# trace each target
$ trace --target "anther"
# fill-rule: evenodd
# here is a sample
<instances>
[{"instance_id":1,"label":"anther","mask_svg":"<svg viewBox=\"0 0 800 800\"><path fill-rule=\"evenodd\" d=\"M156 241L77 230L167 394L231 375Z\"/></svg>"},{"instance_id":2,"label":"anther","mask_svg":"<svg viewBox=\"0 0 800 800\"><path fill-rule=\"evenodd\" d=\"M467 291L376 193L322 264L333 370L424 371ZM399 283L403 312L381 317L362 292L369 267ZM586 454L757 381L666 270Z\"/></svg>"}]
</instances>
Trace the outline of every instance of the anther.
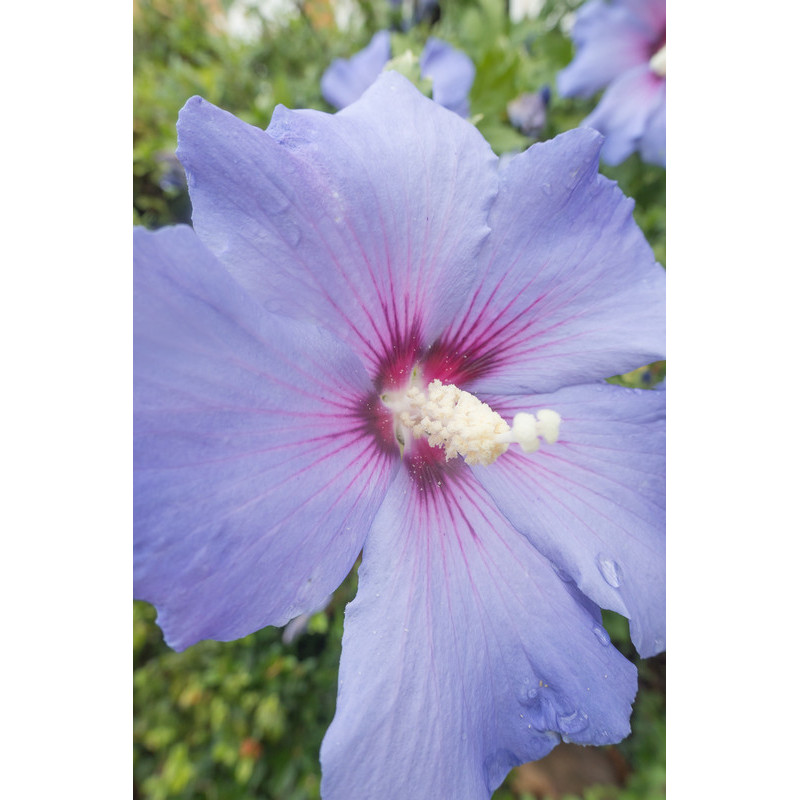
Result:
<instances>
[{"instance_id":1,"label":"anther","mask_svg":"<svg viewBox=\"0 0 800 800\"><path fill-rule=\"evenodd\" d=\"M511 428L493 409L473 395L451 384L444 384L439 380L433 380L424 391L414 385L410 386L403 396L391 398L384 396L384 402L395 411L397 421L417 438L426 437L430 445L444 447L447 461L461 455L469 465L489 465L505 452L511 443L519 443L524 452L534 452L540 447L540 438L549 443L557 441L561 417L554 411L545 409L538 412L538 416L524 412L516 415Z\"/></svg>"},{"instance_id":2,"label":"anther","mask_svg":"<svg viewBox=\"0 0 800 800\"><path fill-rule=\"evenodd\" d=\"M666 44L655 53L654 53L649 62L649 65L652 72L661 77L665 77L666 73Z\"/></svg>"}]
</instances>

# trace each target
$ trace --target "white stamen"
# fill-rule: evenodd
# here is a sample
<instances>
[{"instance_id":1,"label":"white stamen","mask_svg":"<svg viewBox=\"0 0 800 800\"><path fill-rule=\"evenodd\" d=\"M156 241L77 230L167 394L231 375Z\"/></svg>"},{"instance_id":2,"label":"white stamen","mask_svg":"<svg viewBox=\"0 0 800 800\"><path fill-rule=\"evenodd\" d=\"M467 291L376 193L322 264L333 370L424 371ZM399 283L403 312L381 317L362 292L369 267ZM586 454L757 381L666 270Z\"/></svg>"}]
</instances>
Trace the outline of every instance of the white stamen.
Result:
<instances>
[{"instance_id":1,"label":"white stamen","mask_svg":"<svg viewBox=\"0 0 800 800\"><path fill-rule=\"evenodd\" d=\"M498 437L500 441L520 444L521 449L526 453L538 451L541 437L550 445L558 440L561 418L557 412L549 409L543 409L538 412L538 421L536 415L522 411L514 416L512 428L506 433Z\"/></svg>"},{"instance_id":2,"label":"white stamen","mask_svg":"<svg viewBox=\"0 0 800 800\"><path fill-rule=\"evenodd\" d=\"M395 412L397 421L412 432L415 438L426 437L430 445L444 447L447 461L461 455L469 465L489 465L505 452L511 443L519 443L524 452L534 452L540 447L540 437L551 445L559 436L560 414L546 409L538 412L538 416L524 412L515 415L512 428L492 409L473 395L451 384L444 385L440 380L433 380L425 391L412 384L402 396L384 396L384 402Z\"/></svg>"},{"instance_id":3,"label":"white stamen","mask_svg":"<svg viewBox=\"0 0 800 800\"><path fill-rule=\"evenodd\" d=\"M654 53L649 62L650 68L655 74L661 77L665 77L666 73L666 44L655 53Z\"/></svg>"}]
</instances>

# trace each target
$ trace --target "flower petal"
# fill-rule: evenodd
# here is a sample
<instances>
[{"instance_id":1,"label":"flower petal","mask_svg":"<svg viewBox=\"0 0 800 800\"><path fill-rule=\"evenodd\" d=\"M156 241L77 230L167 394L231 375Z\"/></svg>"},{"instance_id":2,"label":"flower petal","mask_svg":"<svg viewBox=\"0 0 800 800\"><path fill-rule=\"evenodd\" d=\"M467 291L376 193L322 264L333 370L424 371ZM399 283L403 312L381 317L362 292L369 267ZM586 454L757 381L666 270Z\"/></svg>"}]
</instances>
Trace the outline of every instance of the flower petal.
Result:
<instances>
[{"instance_id":1,"label":"flower petal","mask_svg":"<svg viewBox=\"0 0 800 800\"><path fill-rule=\"evenodd\" d=\"M636 669L614 649L600 623L598 610L556 575L551 565L506 521L461 461L417 471L412 461L411 472L401 468L364 546L357 598L347 607L336 716L322 744L322 795L329 800L380 798L486 800L515 764L544 756L564 737L583 744L615 743L629 733L630 707L636 691Z\"/></svg>"},{"instance_id":2,"label":"flower petal","mask_svg":"<svg viewBox=\"0 0 800 800\"><path fill-rule=\"evenodd\" d=\"M616 0L620 6L626 9L630 15L636 18L647 29L652 40L657 41L665 36L666 10L666 0Z\"/></svg>"},{"instance_id":3,"label":"flower petal","mask_svg":"<svg viewBox=\"0 0 800 800\"><path fill-rule=\"evenodd\" d=\"M475 66L469 56L445 42L431 36L427 41L420 57L420 70L423 78L430 78L433 83L432 95L434 101L465 118L469 115L469 95L475 76Z\"/></svg>"},{"instance_id":4,"label":"flower petal","mask_svg":"<svg viewBox=\"0 0 800 800\"><path fill-rule=\"evenodd\" d=\"M423 96L398 74L386 71L359 100L334 116L312 111L291 112L279 106L267 134L195 97L180 112L178 154L187 170L195 230L231 273L270 310L317 322L333 330L359 353L372 370L397 357L397 348L435 337L462 303L474 280L476 254L487 233L486 214L496 191L496 158L476 128Z\"/></svg>"},{"instance_id":5,"label":"flower petal","mask_svg":"<svg viewBox=\"0 0 800 800\"><path fill-rule=\"evenodd\" d=\"M519 393L540 392L620 374L664 357L665 275L632 217L633 200L626 199L616 185L597 173L601 137L595 132L579 128L534 146L512 159L501 173L501 189L489 219L493 229L473 294L455 322L432 349L429 360L438 377L449 380L474 393Z\"/></svg>"},{"instance_id":6,"label":"flower petal","mask_svg":"<svg viewBox=\"0 0 800 800\"><path fill-rule=\"evenodd\" d=\"M649 61L652 44L653 32L648 25L634 15L626 8L600 0L591 0L578 10L571 34L576 50L574 60L557 75L557 89L562 96L577 96L588 98L632 67Z\"/></svg>"},{"instance_id":7,"label":"flower petal","mask_svg":"<svg viewBox=\"0 0 800 800\"><path fill-rule=\"evenodd\" d=\"M583 122L582 126L596 129L606 137L602 151L602 157L609 165L617 165L637 149L640 140L645 132L648 120L658 111L659 105L664 102L665 79L652 71L647 63L629 71L612 82L604 94L599 104Z\"/></svg>"},{"instance_id":8,"label":"flower petal","mask_svg":"<svg viewBox=\"0 0 800 800\"><path fill-rule=\"evenodd\" d=\"M660 97L655 103L655 108L647 122L639 144L639 148L642 158L645 162L659 165L665 168L666 164L666 82L663 82L659 90Z\"/></svg>"},{"instance_id":9,"label":"flower petal","mask_svg":"<svg viewBox=\"0 0 800 800\"><path fill-rule=\"evenodd\" d=\"M136 597L156 604L167 643L180 650L203 638L232 640L269 624L279 625L319 605L349 572L398 462L379 446L369 408L372 386L358 359L334 338L307 324L267 314L238 286L186 226L154 232L135 230L134 337L134 580Z\"/></svg>"},{"instance_id":10,"label":"flower petal","mask_svg":"<svg viewBox=\"0 0 800 800\"><path fill-rule=\"evenodd\" d=\"M326 101L336 108L340 109L356 101L375 80L391 57L391 40L389 31L383 30L377 32L366 47L348 59L335 59L323 74L321 81L321 92Z\"/></svg>"},{"instance_id":11,"label":"flower petal","mask_svg":"<svg viewBox=\"0 0 800 800\"><path fill-rule=\"evenodd\" d=\"M574 580L581 591L601 606L629 617L632 641L641 655L651 656L665 649L665 450L664 427L665 392L629 389L605 384L571 387L547 396L482 398L509 421L518 412L552 408L562 416L559 440L528 456L512 448L490 467L474 473L513 525L530 539L534 546Z\"/></svg>"}]
</instances>

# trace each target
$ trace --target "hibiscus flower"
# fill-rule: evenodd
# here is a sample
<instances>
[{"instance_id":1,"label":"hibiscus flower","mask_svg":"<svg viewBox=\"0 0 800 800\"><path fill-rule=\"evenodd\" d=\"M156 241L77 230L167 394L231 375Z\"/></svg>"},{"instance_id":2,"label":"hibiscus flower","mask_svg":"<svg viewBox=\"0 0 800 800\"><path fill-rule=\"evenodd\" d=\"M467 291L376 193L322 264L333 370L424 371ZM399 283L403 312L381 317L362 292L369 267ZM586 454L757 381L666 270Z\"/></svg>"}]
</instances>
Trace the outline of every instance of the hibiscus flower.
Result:
<instances>
[{"instance_id":1,"label":"hibiscus flower","mask_svg":"<svg viewBox=\"0 0 800 800\"><path fill-rule=\"evenodd\" d=\"M577 13L572 34L576 50L574 61L557 75L558 90L562 95L589 98L605 87L605 91L598 105L582 124L600 131L606 136L601 156L611 165L618 165L636 150L645 162L666 166L666 0L590 0Z\"/></svg>"},{"instance_id":2,"label":"hibiscus flower","mask_svg":"<svg viewBox=\"0 0 800 800\"><path fill-rule=\"evenodd\" d=\"M636 668L613 647L602 625L600 607L627 615L638 652L649 656L664 649L663 392L630 390L602 380L663 357L664 274L631 216L632 202L597 172L601 135L581 128L535 146L498 167L498 160L474 126L426 98L395 72L387 72L356 102L335 115L277 108L267 132L251 126L195 96L180 113L178 155L187 172L195 226L135 232L134 564L136 597L155 603L167 643L180 650L204 638L231 640L319 608L362 553L357 597L347 606L336 715L321 747L324 798L488 798L513 765L541 757L562 740L601 745L626 737L636 686Z\"/></svg>"}]
</instances>

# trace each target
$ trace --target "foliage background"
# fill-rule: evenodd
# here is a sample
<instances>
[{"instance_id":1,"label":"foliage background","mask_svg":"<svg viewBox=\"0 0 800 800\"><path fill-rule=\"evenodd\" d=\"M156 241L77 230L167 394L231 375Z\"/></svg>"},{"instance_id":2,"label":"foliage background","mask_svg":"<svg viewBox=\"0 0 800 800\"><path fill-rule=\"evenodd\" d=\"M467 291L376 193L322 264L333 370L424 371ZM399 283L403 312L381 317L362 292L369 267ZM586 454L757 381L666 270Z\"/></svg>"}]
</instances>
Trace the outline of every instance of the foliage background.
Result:
<instances>
[{"instance_id":1,"label":"foliage background","mask_svg":"<svg viewBox=\"0 0 800 800\"><path fill-rule=\"evenodd\" d=\"M570 61L573 47L566 33L577 0L544 0L536 15L512 19L502 0L442 0L438 20L405 27L411 8L392 7L386 0L352 0L348 19L337 22L328 0L309 0L291 15L268 20L254 7L246 15L259 33L242 37L225 22L232 0L137 0L134 5L133 140L134 223L153 227L190 221L191 210L180 165L174 158L176 115L187 99L196 93L255 125L266 127L276 104L331 110L319 93L320 76L334 57L348 57L366 45L375 31L393 25L393 54L409 49L418 55L430 33L446 40L471 56L478 70L470 97L473 120L498 154L522 150L533 142L510 126L506 104L520 94L549 86L552 90L543 140L579 124L594 102L560 98L555 90L554 75ZM324 611L311 617L306 633L285 644L280 631L270 627L233 643L202 642L180 654L165 647L150 605L134 603L134 797L150 800L312 800L319 797L319 745L334 712L344 606L354 596L357 583L355 569ZM535 796L572 798L576 779L585 800L656 800L665 796L665 657L638 661L628 638L626 620L608 613L605 623L617 647L640 666L640 691L634 708L632 736L616 747L579 749L570 762L571 780L560 776L557 764L547 773L549 757L535 766L539 773L516 769L494 796L496 800L527 800ZM645 165L634 155L617 168L601 167L636 203L634 213L661 264L665 264L665 177L662 169ZM649 387L664 377L662 362L614 380L630 385ZM602 751L611 769L587 768L589 752Z\"/></svg>"}]
</instances>

